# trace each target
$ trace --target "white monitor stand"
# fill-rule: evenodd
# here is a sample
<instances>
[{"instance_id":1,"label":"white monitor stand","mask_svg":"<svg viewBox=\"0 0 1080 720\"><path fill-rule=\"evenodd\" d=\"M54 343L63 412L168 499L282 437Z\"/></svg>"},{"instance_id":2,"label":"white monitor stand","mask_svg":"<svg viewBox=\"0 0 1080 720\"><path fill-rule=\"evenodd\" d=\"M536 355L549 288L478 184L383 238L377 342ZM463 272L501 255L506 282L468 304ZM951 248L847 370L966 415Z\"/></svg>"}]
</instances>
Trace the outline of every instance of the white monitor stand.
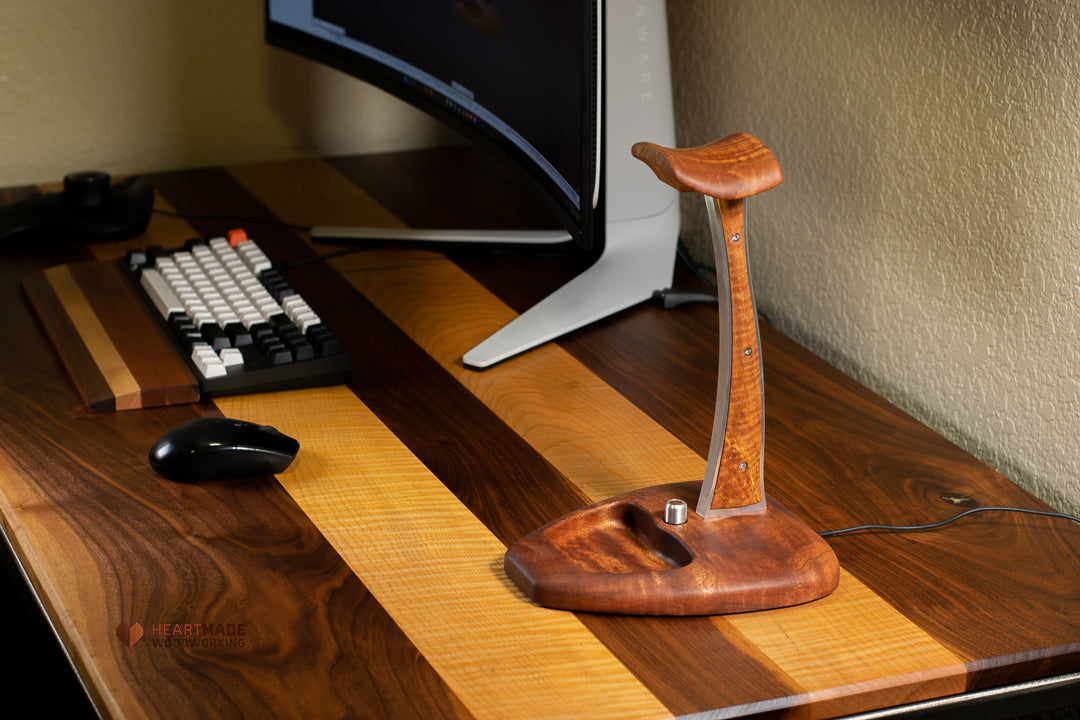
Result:
<instances>
[{"instance_id":1,"label":"white monitor stand","mask_svg":"<svg viewBox=\"0 0 1080 720\"><path fill-rule=\"evenodd\" d=\"M674 147L675 138L665 6L664 0L644 0L630 4L615 3L604 16L604 61L601 120L604 161L604 244L602 254L586 270L463 355L463 362L469 368L481 370L653 297L654 292L671 286L680 222L678 192L656 181L649 169L630 155L630 147L641 140ZM317 239L370 238L469 243L486 242L544 245L566 243L571 237L564 232L461 231L405 230L388 234L386 229L315 227L311 235Z\"/></svg>"}]
</instances>

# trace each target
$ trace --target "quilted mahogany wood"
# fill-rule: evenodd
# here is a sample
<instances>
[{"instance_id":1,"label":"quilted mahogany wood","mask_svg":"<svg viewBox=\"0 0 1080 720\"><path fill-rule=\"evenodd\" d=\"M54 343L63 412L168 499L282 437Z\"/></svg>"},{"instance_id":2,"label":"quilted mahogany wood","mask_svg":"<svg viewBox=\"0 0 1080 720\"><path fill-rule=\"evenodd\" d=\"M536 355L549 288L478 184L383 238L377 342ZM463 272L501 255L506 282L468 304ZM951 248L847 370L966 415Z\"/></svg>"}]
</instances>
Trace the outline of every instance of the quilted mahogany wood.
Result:
<instances>
[{"instance_id":1,"label":"quilted mahogany wood","mask_svg":"<svg viewBox=\"0 0 1080 720\"><path fill-rule=\"evenodd\" d=\"M506 551L506 572L531 599L544 606L574 610L594 610L645 615L697 615L733 613L794 605L815 600L835 590L840 571L831 547L797 518L773 500L765 511L712 521L692 514L684 525L667 525L663 520L665 503L671 498L693 503L700 489L700 483L693 482L645 488L582 509L531 533Z\"/></svg>"},{"instance_id":2,"label":"quilted mahogany wood","mask_svg":"<svg viewBox=\"0 0 1080 720\"><path fill-rule=\"evenodd\" d=\"M746 133L733 133L714 142L696 148L672 149L645 142L634 144L632 154L649 166L661 181L683 192L696 191L703 194L707 203L720 290L721 309L720 348L716 404L708 466L696 509L705 518L764 510L763 425L763 395L762 366L756 309L751 287L745 223L745 198L777 186L782 178L780 167L769 149L758 139Z\"/></svg>"},{"instance_id":3,"label":"quilted mahogany wood","mask_svg":"<svg viewBox=\"0 0 1080 720\"><path fill-rule=\"evenodd\" d=\"M756 311L750 285L744 223L744 196L773 187L780 179L779 166L767 148L754 137L738 133L702 148L682 151L640 142L632 149L662 180L681 190L704 189L726 196L708 198L718 271L727 271L721 294L720 358L711 445L704 480L698 484L665 485L631 492L569 514L527 535L508 550L503 563L507 573L530 598L549 607L610 613L680 615L736 613L789 606L819 599L834 591L839 581L839 564L831 548L798 519L764 496L762 364ZM670 500L697 507L682 523L668 522L664 508Z\"/></svg>"},{"instance_id":4,"label":"quilted mahogany wood","mask_svg":"<svg viewBox=\"0 0 1080 720\"><path fill-rule=\"evenodd\" d=\"M694 148L667 148L648 142L637 142L631 149L633 156L645 162L661 181L682 192L697 192L709 197L736 200L758 194L779 185L782 180L782 172L770 150L757 138L746 133L736 132L710 143Z\"/></svg>"}]
</instances>

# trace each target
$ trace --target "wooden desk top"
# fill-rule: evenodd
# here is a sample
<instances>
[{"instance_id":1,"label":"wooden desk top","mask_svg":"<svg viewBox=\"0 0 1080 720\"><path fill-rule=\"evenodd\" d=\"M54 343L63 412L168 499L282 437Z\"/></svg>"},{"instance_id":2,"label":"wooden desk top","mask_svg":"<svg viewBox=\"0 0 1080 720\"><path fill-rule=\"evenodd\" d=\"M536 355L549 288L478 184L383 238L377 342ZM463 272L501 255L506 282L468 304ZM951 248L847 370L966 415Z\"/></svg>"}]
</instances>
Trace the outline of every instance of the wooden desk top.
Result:
<instances>
[{"instance_id":1,"label":"wooden desk top","mask_svg":"<svg viewBox=\"0 0 1080 720\"><path fill-rule=\"evenodd\" d=\"M469 217L453 194L501 191L449 182L418 204L408 177L449 177L423 169L423 153L154 174L159 206L204 219L155 216L146 236L133 243L2 252L0 322L9 339L0 360L0 506L4 529L101 713L117 717L572 717L657 718L716 710L715 716L832 717L1080 671L1080 526L1051 518L983 513L935 532L854 534L830 539L842 565L840 588L823 601L788 609L724 617L646 618L575 614L535 607L504 577L501 558L507 546L537 526L588 503L638 487L701 478L711 429L717 353L715 308L641 306L484 372L466 371L459 358L469 347L577 271L566 259L479 255L454 258L407 249L370 251L295 268L287 276L349 344L355 366L346 386L104 414L86 411L18 287L23 274L59 263L119 256L127 246L170 245L242 224L278 262L312 255L302 232L264 223L418 225L502 223L536 215L509 197L491 205L500 216ZM920 523L943 519L970 505L1046 506L773 329L764 326L767 490L818 531L869 522ZM278 478L182 485L160 479L145 461L153 440L183 419L215 412L274 425L301 441L301 453ZM217 214L248 218L242 223L204 217Z\"/></svg>"}]
</instances>

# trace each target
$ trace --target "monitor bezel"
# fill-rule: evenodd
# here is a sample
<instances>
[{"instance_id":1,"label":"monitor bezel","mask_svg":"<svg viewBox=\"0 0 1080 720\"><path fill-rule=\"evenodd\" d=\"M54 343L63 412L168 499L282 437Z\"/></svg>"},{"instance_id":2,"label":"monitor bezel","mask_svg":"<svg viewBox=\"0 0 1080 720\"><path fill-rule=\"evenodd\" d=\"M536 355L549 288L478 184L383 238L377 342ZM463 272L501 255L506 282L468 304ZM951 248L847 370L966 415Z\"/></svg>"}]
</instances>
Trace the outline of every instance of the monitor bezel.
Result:
<instances>
[{"instance_id":1,"label":"monitor bezel","mask_svg":"<svg viewBox=\"0 0 1080 720\"><path fill-rule=\"evenodd\" d=\"M354 53L334 43L273 20L270 11L270 0L264 2L265 18L265 40L270 45L338 70L381 89L445 124L471 143L483 148L512 171L550 212L571 237L571 245L590 254L602 252L604 244L603 181L603 104L602 100L603 40L602 6L599 0L583 0L581 7L582 41L580 52L582 70L581 105L584 109L581 120L581 159L582 177L578 179L580 203L576 210L564 191L541 170L529 156L508 140L500 141L498 133L484 132L444 106L442 102L401 81L399 72L358 53Z\"/></svg>"}]
</instances>

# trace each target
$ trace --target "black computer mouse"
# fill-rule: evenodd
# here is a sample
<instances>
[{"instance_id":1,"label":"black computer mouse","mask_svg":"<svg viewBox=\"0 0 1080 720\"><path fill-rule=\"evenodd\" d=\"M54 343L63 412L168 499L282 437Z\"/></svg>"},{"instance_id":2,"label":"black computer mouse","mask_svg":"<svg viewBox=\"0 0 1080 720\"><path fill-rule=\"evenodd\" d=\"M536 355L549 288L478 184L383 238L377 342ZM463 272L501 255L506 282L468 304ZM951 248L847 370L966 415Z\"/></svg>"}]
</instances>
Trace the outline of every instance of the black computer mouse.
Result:
<instances>
[{"instance_id":1,"label":"black computer mouse","mask_svg":"<svg viewBox=\"0 0 1080 720\"><path fill-rule=\"evenodd\" d=\"M153 446L149 454L150 465L163 476L171 480L189 482L274 474L284 471L290 464L299 450L299 442L271 427L234 419L210 416L198 418L181 423L165 433Z\"/></svg>"}]
</instances>

